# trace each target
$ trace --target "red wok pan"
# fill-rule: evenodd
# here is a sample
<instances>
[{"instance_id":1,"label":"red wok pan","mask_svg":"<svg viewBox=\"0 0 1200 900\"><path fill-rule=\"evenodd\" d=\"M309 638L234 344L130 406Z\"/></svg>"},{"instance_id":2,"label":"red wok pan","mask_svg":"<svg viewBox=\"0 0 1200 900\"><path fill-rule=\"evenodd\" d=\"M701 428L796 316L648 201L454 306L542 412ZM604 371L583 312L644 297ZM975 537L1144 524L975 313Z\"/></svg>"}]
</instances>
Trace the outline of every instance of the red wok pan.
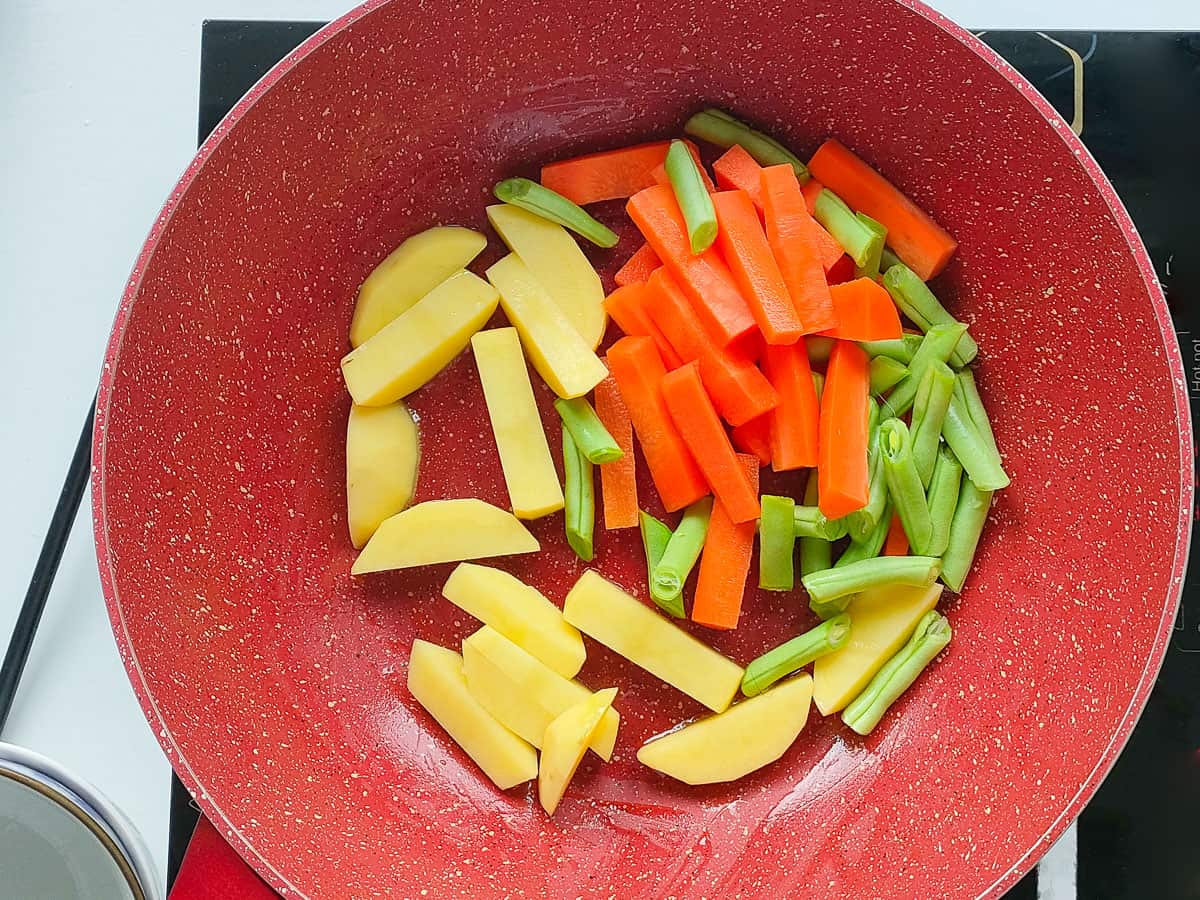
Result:
<instances>
[{"instance_id":1,"label":"red wok pan","mask_svg":"<svg viewBox=\"0 0 1200 900\"><path fill-rule=\"evenodd\" d=\"M1181 586L1192 503L1191 444L1181 361L1150 263L1125 211L1084 147L1028 84L969 35L914 2L706 2L692 4L371 2L315 35L258 84L203 146L153 227L120 308L103 372L95 444L94 510L100 566L112 622L137 695L171 762L213 822L264 878L287 896L367 896L995 897L1019 878L1082 808L1125 743L1157 674ZM768 126L804 155L831 132L864 154L956 234L962 249L937 286L983 346L979 376L1014 485L1000 495L967 590L948 605L956 643L867 740L818 719L780 762L733 785L686 789L638 765L633 754L644 739L700 708L591 643L584 681L620 687L623 730L612 765L585 764L556 818L544 818L531 791L496 792L406 692L407 651L415 635L453 646L472 624L438 595L449 566L353 579L344 514L343 438L348 405L337 367L359 281L401 238L438 222L482 227L491 184L557 157L674 133L687 114L706 103L727 106ZM411 399L424 431L418 499L471 495L505 505L506 494L469 353ZM706 639L743 663L805 622L797 597L749 596L742 629ZM534 524L545 552L503 564L559 601L580 571L553 518ZM635 535L599 532L598 569L633 586L643 565ZM635 244L630 240L594 259L607 277Z\"/></svg>"}]
</instances>

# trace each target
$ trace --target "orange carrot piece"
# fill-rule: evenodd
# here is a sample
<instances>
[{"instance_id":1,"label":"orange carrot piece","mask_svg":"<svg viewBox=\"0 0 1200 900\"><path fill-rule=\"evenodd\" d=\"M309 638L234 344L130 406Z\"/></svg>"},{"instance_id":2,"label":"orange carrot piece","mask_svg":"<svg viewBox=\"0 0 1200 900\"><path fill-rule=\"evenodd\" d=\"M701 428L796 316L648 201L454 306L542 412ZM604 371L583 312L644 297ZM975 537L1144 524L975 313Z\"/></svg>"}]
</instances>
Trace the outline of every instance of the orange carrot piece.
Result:
<instances>
[{"instance_id":1,"label":"orange carrot piece","mask_svg":"<svg viewBox=\"0 0 1200 900\"><path fill-rule=\"evenodd\" d=\"M855 341L868 341L898 339L902 337L902 328L898 312L887 290L875 280L865 276L829 287L838 325L821 333L826 336Z\"/></svg>"},{"instance_id":2,"label":"orange carrot piece","mask_svg":"<svg viewBox=\"0 0 1200 900\"><path fill-rule=\"evenodd\" d=\"M766 413L731 429L730 435L735 448L743 453L753 455L761 465L770 465L772 457L770 436L772 413Z\"/></svg>"},{"instance_id":3,"label":"orange carrot piece","mask_svg":"<svg viewBox=\"0 0 1200 900\"><path fill-rule=\"evenodd\" d=\"M627 210L640 231L688 296L692 305L719 346L723 347L736 341L755 329L755 321L746 300L741 294L723 262L712 247L698 256L692 254L686 226L672 189L668 186L658 185L635 194L627 203Z\"/></svg>"},{"instance_id":4,"label":"orange carrot piece","mask_svg":"<svg viewBox=\"0 0 1200 900\"><path fill-rule=\"evenodd\" d=\"M839 518L865 506L869 499L867 450L868 428L869 370L867 353L854 342L839 340L834 344L828 363L819 416L818 490L820 511L831 519Z\"/></svg>"},{"instance_id":5,"label":"orange carrot piece","mask_svg":"<svg viewBox=\"0 0 1200 900\"><path fill-rule=\"evenodd\" d=\"M739 145L735 144L713 163L713 170L717 184L723 191L736 190L744 190L760 212L763 208L761 177L762 168L754 158Z\"/></svg>"},{"instance_id":6,"label":"orange carrot piece","mask_svg":"<svg viewBox=\"0 0 1200 900\"><path fill-rule=\"evenodd\" d=\"M815 216L816 203L819 196L824 187L818 179L809 177L811 178L802 186L801 190L803 195L810 215Z\"/></svg>"},{"instance_id":7,"label":"orange carrot piece","mask_svg":"<svg viewBox=\"0 0 1200 900\"><path fill-rule=\"evenodd\" d=\"M664 506L668 512L680 509L709 493L708 484L675 426L663 398L662 383L667 373L652 339L644 336L630 336L621 339L609 348L607 358L610 370L617 383L627 408L646 463Z\"/></svg>"},{"instance_id":8,"label":"orange carrot piece","mask_svg":"<svg viewBox=\"0 0 1200 900\"><path fill-rule=\"evenodd\" d=\"M680 289L665 268L653 273L647 284L646 312L685 363L698 361L705 386L722 417L733 426L740 425L769 411L776 405L778 398L770 383L749 358L714 347L702 324Z\"/></svg>"},{"instance_id":9,"label":"orange carrot piece","mask_svg":"<svg viewBox=\"0 0 1200 900\"><path fill-rule=\"evenodd\" d=\"M657 166L664 162L670 141L659 141L589 154L542 166L540 180L544 186L581 205L607 200L625 198L655 183L650 173Z\"/></svg>"},{"instance_id":10,"label":"orange carrot piece","mask_svg":"<svg viewBox=\"0 0 1200 900\"><path fill-rule=\"evenodd\" d=\"M707 191L711 194L716 189L704 166L697 146L692 142L685 139L684 142L693 158L699 171L701 179ZM669 185L670 181L666 171L665 160L656 167L650 174L654 184Z\"/></svg>"},{"instance_id":11,"label":"orange carrot piece","mask_svg":"<svg viewBox=\"0 0 1200 900\"><path fill-rule=\"evenodd\" d=\"M598 417L624 454L619 460L599 466L605 527L610 530L637 526L639 522L639 508L636 485L636 467L633 444L632 423L628 411L615 380L609 375L594 388L594 407Z\"/></svg>"},{"instance_id":12,"label":"orange carrot piece","mask_svg":"<svg viewBox=\"0 0 1200 900\"><path fill-rule=\"evenodd\" d=\"M767 240L781 271L792 304L801 324L803 333L815 333L834 327L837 323L823 265L822 251L814 230L823 231L808 213L792 166L783 165L763 168L761 178Z\"/></svg>"},{"instance_id":13,"label":"orange carrot piece","mask_svg":"<svg viewBox=\"0 0 1200 900\"><path fill-rule=\"evenodd\" d=\"M776 472L816 466L818 462L819 405L805 344L801 342L790 346L767 346L763 360L764 372L779 396L779 403L770 415L770 447L772 467Z\"/></svg>"},{"instance_id":14,"label":"orange carrot piece","mask_svg":"<svg viewBox=\"0 0 1200 900\"><path fill-rule=\"evenodd\" d=\"M718 192L711 195L718 223L718 240L724 257L742 294L749 302L751 311L767 344L793 344L804 334L804 328L749 195L740 190Z\"/></svg>"},{"instance_id":15,"label":"orange carrot piece","mask_svg":"<svg viewBox=\"0 0 1200 900\"><path fill-rule=\"evenodd\" d=\"M719 498L713 506L701 560L692 609L692 621L717 629L730 630L737 626L750 565L755 533L754 520L740 523L734 523ZM758 460L752 456L739 453L736 457L755 495L758 491Z\"/></svg>"},{"instance_id":16,"label":"orange carrot piece","mask_svg":"<svg viewBox=\"0 0 1200 900\"><path fill-rule=\"evenodd\" d=\"M736 456L725 430L702 383L698 363L693 362L667 374L662 381L662 394L673 421L715 496L723 506L733 522L753 521L759 514L758 492L753 490Z\"/></svg>"},{"instance_id":17,"label":"orange carrot piece","mask_svg":"<svg viewBox=\"0 0 1200 900\"><path fill-rule=\"evenodd\" d=\"M826 271L826 277L827 283L831 286L846 282L854 279L855 275L855 264L853 259L847 255L842 255L835 264Z\"/></svg>"},{"instance_id":18,"label":"orange carrot piece","mask_svg":"<svg viewBox=\"0 0 1200 900\"><path fill-rule=\"evenodd\" d=\"M909 546L908 539L898 514L893 513L882 552L883 556L904 556L908 554Z\"/></svg>"},{"instance_id":19,"label":"orange carrot piece","mask_svg":"<svg viewBox=\"0 0 1200 900\"><path fill-rule=\"evenodd\" d=\"M835 139L829 139L816 151L809 166L814 175L853 209L875 219L887 229L887 241L897 255L923 280L928 280L942 271L956 250L957 243L951 235L873 168Z\"/></svg>"},{"instance_id":20,"label":"orange carrot piece","mask_svg":"<svg viewBox=\"0 0 1200 900\"><path fill-rule=\"evenodd\" d=\"M617 288L604 301L605 309L623 332L627 335L640 335L652 337L667 368L672 370L682 364L682 360L659 328L651 319L646 311L647 288L645 284L635 283Z\"/></svg>"},{"instance_id":21,"label":"orange carrot piece","mask_svg":"<svg viewBox=\"0 0 1200 900\"><path fill-rule=\"evenodd\" d=\"M654 251L648 244L643 244L641 248L633 254L617 272L614 276L614 280L618 286L624 286L629 284L645 282L653 270L658 267L661 263Z\"/></svg>"}]
</instances>

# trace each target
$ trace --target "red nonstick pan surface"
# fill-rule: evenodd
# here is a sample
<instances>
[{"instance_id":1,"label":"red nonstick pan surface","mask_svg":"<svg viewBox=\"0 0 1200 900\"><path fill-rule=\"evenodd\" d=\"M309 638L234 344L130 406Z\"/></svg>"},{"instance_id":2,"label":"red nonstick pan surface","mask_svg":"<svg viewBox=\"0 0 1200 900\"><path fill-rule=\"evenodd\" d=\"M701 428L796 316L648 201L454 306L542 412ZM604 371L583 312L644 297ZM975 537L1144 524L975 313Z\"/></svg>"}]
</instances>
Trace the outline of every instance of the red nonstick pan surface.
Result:
<instances>
[{"instance_id":1,"label":"red nonstick pan surface","mask_svg":"<svg viewBox=\"0 0 1200 900\"><path fill-rule=\"evenodd\" d=\"M1087 801L1134 727L1159 666L1181 588L1192 505L1191 443L1181 360L1148 258L1113 190L1071 131L1017 74L966 33L921 7L871 0L780 2L458 4L371 3L315 35L262 81L205 143L152 229L120 308L103 372L95 444L94 508L100 567L114 630L138 697L171 762L216 826L269 882L288 896L947 897L997 896L1031 866ZM407 649L416 636L454 646L475 624L438 595L450 565L353 579L343 497L346 396L338 371L357 285L402 238L438 222L482 227L491 184L569 154L674 134L688 113L716 103L763 122L804 156L831 132L859 150L954 232L962 249L936 287L983 347L978 374L1014 484L999 496L966 592L944 605L957 631L953 646L866 740L817 715L782 761L735 784L688 789L636 764L642 740L701 709L590 641L586 683L619 687L623 727L612 764L588 758L555 819L543 816L532 789L497 792L406 692ZM418 499L474 495L503 506L508 501L470 354L411 398L424 436ZM738 631L705 638L743 663L807 622L802 597L751 593ZM560 601L580 571L553 517L532 525L544 552L499 563ZM598 569L634 589L644 577L636 534L598 531ZM619 249L593 257L607 278L637 244L628 231ZM621 221L617 204L597 210L609 222Z\"/></svg>"}]
</instances>

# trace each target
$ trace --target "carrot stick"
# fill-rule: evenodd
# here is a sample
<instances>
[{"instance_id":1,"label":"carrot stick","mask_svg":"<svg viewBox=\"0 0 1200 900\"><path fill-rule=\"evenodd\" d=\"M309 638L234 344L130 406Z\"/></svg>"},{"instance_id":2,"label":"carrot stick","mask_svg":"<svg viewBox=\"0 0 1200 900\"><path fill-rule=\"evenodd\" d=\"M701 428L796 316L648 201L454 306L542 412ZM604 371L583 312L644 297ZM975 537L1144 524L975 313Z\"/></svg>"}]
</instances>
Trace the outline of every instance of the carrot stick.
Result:
<instances>
[{"instance_id":1,"label":"carrot stick","mask_svg":"<svg viewBox=\"0 0 1200 900\"><path fill-rule=\"evenodd\" d=\"M717 184L722 191L737 190L745 191L757 209L761 211L763 207L761 176L762 166L739 145L735 144L713 163L713 170Z\"/></svg>"},{"instance_id":2,"label":"carrot stick","mask_svg":"<svg viewBox=\"0 0 1200 900\"><path fill-rule=\"evenodd\" d=\"M696 164L705 187L710 193L716 190L714 185L704 166L697 146L691 141L683 139L683 143L687 146ZM670 185L669 177L666 171L664 153L664 160L651 171L652 184Z\"/></svg>"},{"instance_id":3,"label":"carrot stick","mask_svg":"<svg viewBox=\"0 0 1200 900\"><path fill-rule=\"evenodd\" d=\"M600 466L602 496L605 527L610 530L637 526L639 522L639 509L636 485L636 466L633 447L633 436L631 419L615 380L610 376L595 386L594 407L598 418L623 452L621 459Z\"/></svg>"},{"instance_id":4,"label":"carrot stick","mask_svg":"<svg viewBox=\"0 0 1200 900\"><path fill-rule=\"evenodd\" d=\"M801 342L791 346L767 346L763 360L764 372L781 399L770 415L770 441L772 466L775 472L817 466L818 460L819 405L805 344Z\"/></svg>"},{"instance_id":5,"label":"carrot stick","mask_svg":"<svg viewBox=\"0 0 1200 900\"><path fill-rule=\"evenodd\" d=\"M824 187L820 181L815 178L810 178L801 188L810 216L815 216L815 211L817 199Z\"/></svg>"},{"instance_id":6,"label":"carrot stick","mask_svg":"<svg viewBox=\"0 0 1200 900\"><path fill-rule=\"evenodd\" d=\"M820 511L829 519L836 519L865 506L869 498L869 477L867 456L869 396L869 367L867 354L854 342L837 340L831 352L820 407L819 423L818 486Z\"/></svg>"},{"instance_id":7,"label":"carrot stick","mask_svg":"<svg viewBox=\"0 0 1200 900\"><path fill-rule=\"evenodd\" d=\"M715 192L711 197L718 221L718 239L725 259L743 296L747 299L760 331L768 344L793 344L804 334L804 329L749 195L743 190Z\"/></svg>"},{"instance_id":8,"label":"carrot stick","mask_svg":"<svg viewBox=\"0 0 1200 900\"><path fill-rule=\"evenodd\" d=\"M882 552L883 556L907 556L909 548L909 543L900 518L898 514L893 513Z\"/></svg>"},{"instance_id":9,"label":"carrot stick","mask_svg":"<svg viewBox=\"0 0 1200 900\"><path fill-rule=\"evenodd\" d=\"M845 201L851 208L876 220L886 227L888 244L902 260L926 282L942 271L957 248L957 242L938 224L881 175L835 139L828 139L818 150L809 163L813 173L831 190Z\"/></svg>"},{"instance_id":10,"label":"carrot stick","mask_svg":"<svg viewBox=\"0 0 1200 900\"><path fill-rule=\"evenodd\" d=\"M635 283L615 289L604 301L605 309L623 332L627 335L640 335L652 337L667 368L672 370L682 364L682 360L659 328L651 319L646 311L647 290L645 284Z\"/></svg>"},{"instance_id":11,"label":"carrot stick","mask_svg":"<svg viewBox=\"0 0 1200 900\"><path fill-rule=\"evenodd\" d=\"M887 290L872 278L864 277L831 286L829 290L838 325L821 333L826 336L855 341L869 341L899 339L903 333L898 311Z\"/></svg>"},{"instance_id":12,"label":"carrot stick","mask_svg":"<svg viewBox=\"0 0 1200 900\"><path fill-rule=\"evenodd\" d=\"M749 569L755 534L755 524L753 520L741 523L734 523L720 500L714 503L700 565L692 610L692 620L712 628L728 630L737 626ZM737 460L755 494L758 490L758 460L752 456L738 453Z\"/></svg>"},{"instance_id":13,"label":"carrot stick","mask_svg":"<svg viewBox=\"0 0 1200 900\"><path fill-rule=\"evenodd\" d=\"M719 346L724 347L755 330L755 321L746 300L741 294L719 255L712 248L697 256L692 254L685 222L670 186L658 185L635 194L627 203L628 212L643 235L685 292L692 305Z\"/></svg>"},{"instance_id":14,"label":"carrot stick","mask_svg":"<svg viewBox=\"0 0 1200 900\"><path fill-rule=\"evenodd\" d=\"M759 514L758 492L753 490L736 456L725 430L701 381L698 363L692 362L668 374L662 379L662 393L673 421L715 496L723 506L733 522L753 521Z\"/></svg>"},{"instance_id":15,"label":"carrot stick","mask_svg":"<svg viewBox=\"0 0 1200 900\"><path fill-rule=\"evenodd\" d=\"M633 283L645 282L653 270L658 267L661 263L654 251L648 244L643 244L625 263L614 275L614 280L618 286L623 286Z\"/></svg>"},{"instance_id":16,"label":"carrot stick","mask_svg":"<svg viewBox=\"0 0 1200 900\"><path fill-rule=\"evenodd\" d=\"M621 339L609 348L607 357L611 372L616 381L626 405L646 463L666 511L679 510L710 492L707 482L673 423L662 394L662 383L667 373L652 339L644 336L629 336Z\"/></svg>"},{"instance_id":17,"label":"carrot stick","mask_svg":"<svg viewBox=\"0 0 1200 900\"><path fill-rule=\"evenodd\" d=\"M703 382L721 416L733 426L740 425L771 410L778 401L776 393L766 378L749 358L716 347L681 290L664 268L653 273L647 284L647 299L644 307L654 324L660 329L684 363L698 361Z\"/></svg>"},{"instance_id":18,"label":"carrot stick","mask_svg":"<svg viewBox=\"0 0 1200 900\"><path fill-rule=\"evenodd\" d=\"M833 266L826 270L826 279L829 285L832 286L852 280L855 276L855 265L854 261L850 256L843 254Z\"/></svg>"},{"instance_id":19,"label":"carrot stick","mask_svg":"<svg viewBox=\"0 0 1200 900\"><path fill-rule=\"evenodd\" d=\"M821 247L816 232L824 232L807 211L801 191L791 166L782 165L763 168L761 178L767 240L781 271L794 309L801 323L803 333L814 333L833 327L837 324L826 278Z\"/></svg>"},{"instance_id":20,"label":"carrot stick","mask_svg":"<svg viewBox=\"0 0 1200 900\"><path fill-rule=\"evenodd\" d=\"M731 439L735 448L745 454L749 454L755 457L761 465L767 465L771 463L772 456L770 435L772 414L766 413L731 429Z\"/></svg>"},{"instance_id":21,"label":"carrot stick","mask_svg":"<svg viewBox=\"0 0 1200 900\"><path fill-rule=\"evenodd\" d=\"M542 166L540 180L543 185L580 205L612 199L625 198L655 183L650 174L655 167L663 163L670 141L659 141L589 154Z\"/></svg>"}]
</instances>

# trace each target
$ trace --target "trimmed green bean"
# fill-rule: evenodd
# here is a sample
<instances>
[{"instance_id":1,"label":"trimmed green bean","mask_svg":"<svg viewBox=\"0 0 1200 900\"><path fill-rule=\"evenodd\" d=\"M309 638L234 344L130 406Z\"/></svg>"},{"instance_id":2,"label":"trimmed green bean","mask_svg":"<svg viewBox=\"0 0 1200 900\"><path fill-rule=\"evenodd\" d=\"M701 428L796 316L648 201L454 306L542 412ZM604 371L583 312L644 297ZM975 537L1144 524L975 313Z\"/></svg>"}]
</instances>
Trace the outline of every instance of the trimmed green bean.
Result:
<instances>
[{"instance_id":1,"label":"trimmed green bean","mask_svg":"<svg viewBox=\"0 0 1200 900\"><path fill-rule=\"evenodd\" d=\"M815 537L830 541L835 541L847 535L846 519L829 520L820 510L817 506L793 506L794 537Z\"/></svg>"},{"instance_id":2,"label":"trimmed green bean","mask_svg":"<svg viewBox=\"0 0 1200 900\"><path fill-rule=\"evenodd\" d=\"M762 166L790 164L802 186L811 178L808 169L798 157L776 140L742 122L723 110L715 108L708 108L692 116L685 124L683 129L685 133L724 148L740 145Z\"/></svg>"},{"instance_id":3,"label":"trimmed green bean","mask_svg":"<svg viewBox=\"0 0 1200 900\"><path fill-rule=\"evenodd\" d=\"M575 203L550 189L529 179L516 177L503 180L494 187L494 194L499 200L521 208L550 221L556 222L596 245L605 248L614 247L618 242L618 236Z\"/></svg>"},{"instance_id":4,"label":"trimmed green bean","mask_svg":"<svg viewBox=\"0 0 1200 900\"><path fill-rule=\"evenodd\" d=\"M885 272L894 266L902 263L901 259L894 252L891 247L885 246L882 252L880 264L880 269Z\"/></svg>"},{"instance_id":5,"label":"trimmed green bean","mask_svg":"<svg viewBox=\"0 0 1200 900\"><path fill-rule=\"evenodd\" d=\"M913 406L911 423L912 455L923 487L928 488L937 456L944 419L953 393L955 382L955 375L946 364L937 361L927 369Z\"/></svg>"},{"instance_id":6,"label":"trimmed green bean","mask_svg":"<svg viewBox=\"0 0 1200 900\"><path fill-rule=\"evenodd\" d=\"M956 324L957 320L945 309L925 283L913 271L903 264L897 264L887 269L883 277L883 284L902 313L927 332L931 326ZM969 333L965 333L958 343L950 360L956 368L965 366L977 356L978 346Z\"/></svg>"},{"instance_id":7,"label":"trimmed green bean","mask_svg":"<svg viewBox=\"0 0 1200 900\"><path fill-rule=\"evenodd\" d=\"M892 417L880 425L880 443L888 492L911 546L916 554L924 554L932 535L932 527L925 493L913 456L911 433L903 421Z\"/></svg>"},{"instance_id":8,"label":"trimmed green bean","mask_svg":"<svg viewBox=\"0 0 1200 900\"><path fill-rule=\"evenodd\" d=\"M863 266L868 263L882 239L873 229L860 220L848 206L835 194L826 188L819 194L815 205L814 216L821 225L832 235L855 262L856 266Z\"/></svg>"},{"instance_id":9,"label":"trimmed green bean","mask_svg":"<svg viewBox=\"0 0 1200 900\"><path fill-rule=\"evenodd\" d=\"M559 414L565 427L569 430L578 448L592 464L605 464L621 459L624 453L600 420L590 403L583 396L571 399L558 398L554 402L554 407Z\"/></svg>"},{"instance_id":10,"label":"trimmed green bean","mask_svg":"<svg viewBox=\"0 0 1200 900\"><path fill-rule=\"evenodd\" d=\"M834 565L835 568L844 567L856 562L877 557L880 553L886 541L890 526L892 513L892 505L888 499L884 490L885 502L880 516L870 531L860 540L851 535L851 542Z\"/></svg>"},{"instance_id":11,"label":"trimmed green bean","mask_svg":"<svg viewBox=\"0 0 1200 900\"><path fill-rule=\"evenodd\" d=\"M748 697L758 695L779 680L811 663L818 658L845 646L849 639L852 626L850 616L843 614L829 620L757 657L746 667L742 681L742 693Z\"/></svg>"},{"instance_id":12,"label":"trimmed green bean","mask_svg":"<svg viewBox=\"0 0 1200 900\"><path fill-rule=\"evenodd\" d=\"M859 212L856 217L879 239L872 246L871 250L865 262L861 265L856 265L855 278L864 277L875 279L879 276L882 256L884 249L884 243L887 233L886 227L871 217Z\"/></svg>"},{"instance_id":13,"label":"trimmed green bean","mask_svg":"<svg viewBox=\"0 0 1200 900\"><path fill-rule=\"evenodd\" d=\"M673 140L666 155L665 168L686 224L692 253L699 254L710 248L717 236L718 227L713 203L703 181L696 162L685 144L679 140Z\"/></svg>"},{"instance_id":14,"label":"trimmed green bean","mask_svg":"<svg viewBox=\"0 0 1200 900\"><path fill-rule=\"evenodd\" d=\"M831 354L836 339L819 335L807 335L804 340L810 363L814 365L826 365Z\"/></svg>"},{"instance_id":15,"label":"trimmed green bean","mask_svg":"<svg viewBox=\"0 0 1200 900\"><path fill-rule=\"evenodd\" d=\"M908 365L909 374L897 384L884 402L885 409L895 416L901 416L910 409L915 399L917 391L928 367L939 361L945 363L949 360L958 342L965 333L967 326L961 324L937 325L929 329Z\"/></svg>"},{"instance_id":16,"label":"trimmed green bean","mask_svg":"<svg viewBox=\"0 0 1200 900\"><path fill-rule=\"evenodd\" d=\"M665 611L676 617L685 617L682 595L683 585L699 557L704 546L713 502L712 497L703 497L686 508L679 524L669 540L659 561L652 571L650 591L652 599Z\"/></svg>"},{"instance_id":17,"label":"trimmed green bean","mask_svg":"<svg viewBox=\"0 0 1200 900\"><path fill-rule=\"evenodd\" d=\"M868 503L862 508L853 512L846 516L847 532L853 541L863 541L875 528L887 504L888 497L881 450L878 416L878 405L870 400L868 457L869 483Z\"/></svg>"},{"instance_id":18,"label":"trimmed green bean","mask_svg":"<svg viewBox=\"0 0 1200 900\"><path fill-rule=\"evenodd\" d=\"M888 708L911 686L919 675L951 641L952 629L947 619L932 609L920 621L906 645L876 673L863 692L850 703L843 712L842 721L860 735L867 735L875 728Z\"/></svg>"},{"instance_id":19,"label":"trimmed green bean","mask_svg":"<svg viewBox=\"0 0 1200 900\"><path fill-rule=\"evenodd\" d=\"M871 360L869 369L870 385L870 391L872 395L878 396L882 395L893 387L909 373L906 365L887 356L877 356Z\"/></svg>"},{"instance_id":20,"label":"trimmed green bean","mask_svg":"<svg viewBox=\"0 0 1200 900\"><path fill-rule=\"evenodd\" d=\"M647 586L651 583L654 569L658 564L672 535L672 530L664 523L655 517L644 511L639 510L639 525L647 568Z\"/></svg>"},{"instance_id":21,"label":"trimmed green bean","mask_svg":"<svg viewBox=\"0 0 1200 900\"><path fill-rule=\"evenodd\" d=\"M832 542L821 538L811 537L802 537L797 540L799 547L799 557L800 573L802 577L816 571L820 571L830 568L832 563ZM813 468L808 476L802 502L807 506L817 506L819 501L817 471Z\"/></svg>"},{"instance_id":22,"label":"trimmed green bean","mask_svg":"<svg viewBox=\"0 0 1200 900\"><path fill-rule=\"evenodd\" d=\"M562 431L562 442L564 466L564 518L567 541L579 558L585 561L592 561L594 554L594 490L593 467L576 444L569 429L564 425Z\"/></svg>"},{"instance_id":23,"label":"trimmed green bean","mask_svg":"<svg viewBox=\"0 0 1200 900\"><path fill-rule=\"evenodd\" d=\"M820 604L845 598L871 588L892 584L915 586L930 586L938 576L940 569L940 560L934 557L922 556L885 556L861 561L839 568L834 568L804 576L802 582L810 597L810 601Z\"/></svg>"},{"instance_id":24,"label":"trimmed green bean","mask_svg":"<svg viewBox=\"0 0 1200 900\"><path fill-rule=\"evenodd\" d=\"M939 448L928 490L928 504L932 528L930 542L926 552L934 556L943 556L948 547L951 525L959 495L963 469L960 463L947 446L943 445Z\"/></svg>"},{"instance_id":25,"label":"trimmed green bean","mask_svg":"<svg viewBox=\"0 0 1200 900\"><path fill-rule=\"evenodd\" d=\"M794 546L796 537L794 519L795 504L793 498L763 494L761 498L761 511L759 527L759 587L770 590L791 590L794 586Z\"/></svg>"},{"instance_id":26,"label":"trimmed green bean","mask_svg":"<svg viewBox=\"0 0 1200 900\"><path fill-rule=\"evenodd\" d=\"M970 478L982 490L993 491L1007 487L1011 480L1004 471L998 453L994 454L971 420L960 399L952 397L943 422L942 435Z\"/></svg>"},{"instance_id":27,"label":"trimmed green bean","mask_svg":"<svg viewBox=\"0 0 1200 900\"><path fill-rule=\"evenodd\" d=\"M906 333L899 339L895 339L863 342L859 343L870 358L885 357L890 358L907 366L922 343L924 335Z\"/></svg>"},{"instance_id":28,"label":"trimmed green bean","mask_svg":"<svg viewBox=\"0 0 1200 900\"><path fill-rule=\"evenodd\" d=\"M942 581L955 592L960 592L973 562L976 551L990 508L993 492L979 489L969 478L963 478L950 530L948 545L943 555Z\"/></svg>"},{"instance_id":29,"label":"trimmed green bean","mask_svg":"<svg viewBox=\"0 0 1200 900\"><path fill-rule=\"evenodd\" d=\"M999 453L990 421L980 395L972 372L967 368L956 375L955 395L959 397L971 420L989 449L998 458Z\"/></svg>"}]
</instances>

